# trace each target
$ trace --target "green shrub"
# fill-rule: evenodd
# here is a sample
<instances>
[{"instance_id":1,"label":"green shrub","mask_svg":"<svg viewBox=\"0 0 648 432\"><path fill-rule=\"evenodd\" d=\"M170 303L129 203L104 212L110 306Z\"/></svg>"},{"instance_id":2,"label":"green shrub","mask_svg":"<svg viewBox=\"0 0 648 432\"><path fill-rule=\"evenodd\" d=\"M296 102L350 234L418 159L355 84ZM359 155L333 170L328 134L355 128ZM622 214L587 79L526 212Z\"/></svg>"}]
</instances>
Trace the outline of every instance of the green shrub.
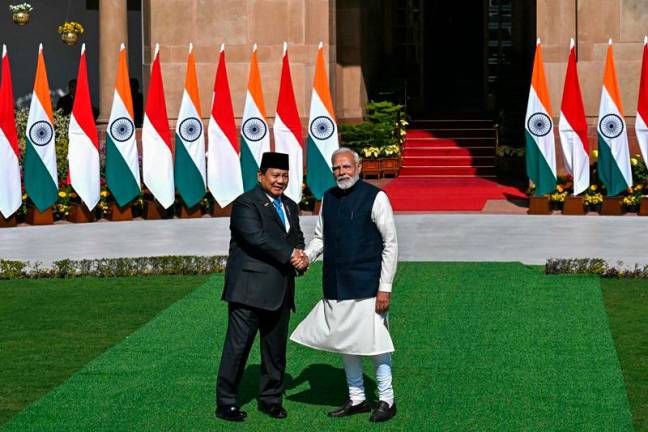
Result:
<instances>
[{"instance_id":1,"label":"green shrub","mask_svg":"<svg viewBox=\"0 0 648 432\"><path fill-rule=\"evenodd\" d=\"M55 261L51 267L45 267L39 262L0 260L0 279L10 279L27 278L31 279L44 278L71 278L88 276L99 277L118 277L142 275L195 275L224 272L226 257L220 256L161 256L159 257L112 258L74 260L66 259Z\"/></svg>"}]
</instances>

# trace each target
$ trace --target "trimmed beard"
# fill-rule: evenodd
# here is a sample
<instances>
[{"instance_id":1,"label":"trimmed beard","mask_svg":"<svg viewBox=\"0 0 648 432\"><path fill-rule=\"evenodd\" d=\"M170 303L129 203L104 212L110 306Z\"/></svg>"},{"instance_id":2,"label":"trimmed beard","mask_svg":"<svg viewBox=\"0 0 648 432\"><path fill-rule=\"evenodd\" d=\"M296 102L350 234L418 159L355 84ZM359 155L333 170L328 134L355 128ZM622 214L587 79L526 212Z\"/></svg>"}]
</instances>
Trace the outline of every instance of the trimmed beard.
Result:
<instances>
[{"instance_id":1,"label":"trimmed beard","mask_svg":"<svg viewBox=\"0 0 648 432\"><path fill-rule=\"evenodd\" d=\"M360 174L359 172L352 177L346 176L343 178L341 177L336 179L336 181L337 185L340 189L345 190L349 189L354 186L357 181L359 180Z\"/></svg>"}]
</instances>

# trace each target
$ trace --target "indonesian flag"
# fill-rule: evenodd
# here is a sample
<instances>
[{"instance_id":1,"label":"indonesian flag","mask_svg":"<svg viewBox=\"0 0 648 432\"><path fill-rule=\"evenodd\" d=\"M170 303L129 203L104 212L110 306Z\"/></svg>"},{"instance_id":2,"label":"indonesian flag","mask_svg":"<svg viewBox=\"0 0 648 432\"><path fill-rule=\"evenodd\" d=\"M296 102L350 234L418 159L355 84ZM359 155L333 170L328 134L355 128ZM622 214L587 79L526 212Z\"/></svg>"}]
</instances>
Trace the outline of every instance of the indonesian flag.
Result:
<instances>
[{"instance_id":1,"label":"indonesian flag","mask_svg":"<svg viewBox=\"0 0 648 432\"><path fill-rule=\"evenodd\" d=\"M123 207L134 199L139 193L141 188L138 152L135 133L134 114L125 47L122 42L120 50L120 58L117 72L113 102L106 135L106 156L105 169L106 183L118 205Z\"/></svg>"},{"instance_id":2,"label":"indonesian flag","mask_svg":"<svg viewBox=\"0 0 648 432\"><path fill-rule=\"evenodd\" d=\"M173 151L168 123L159 55L159 44L156 44L154 60L152 67L149 87L145 107L145 112L142 133L143 171L143 181L155 198L164 208L168 208L174 203L175 197L173 164Z\"/></svg>"},{"instance_id":3,"label":"indonesian flag","mask_svg":"<svg viewBox=\"0 0 648 432\"><path fill-rule=\"evenodd\" d=\"M243 187L246 192L255 187L258 181L257 176L263 153L270 151L270 138L268 125L266 119L266 114L260 75L257 60L257 47L255 43L251 58L249 76L244 110L241 128L241 153L240 160L243 182Z\"/></svg>"},{"instance_id":4,"label":"indonesian flag","mask_svg":"<svg viewBox=\"0 0 648 432\"><path fill-rule=\"evenodd\" d=\"M612 40L610 38L608 47L599 112L598 127L598 145L599 149L598 170L599 177L606 187L608 196L616 196L632 185L632 177L626 128L617 77L614 64Z\"/></svg>"},{"instance_id":5,"label":"indonesian flag","mask_svg":"<svg viewBox=\"0 0 648 432\"><path fill-rule=\"evenodd\" d=\"M638 105L635 125L635 129L640 149L644 162L648 163L648 80L648 35L644 40L644 46L639 93Z\"/></svg>"},{"instance_id":6,"label":"indonesian flag","mask_svg":"<svg viewBox=\"0 0 648 432\"><path fill-rule=\"evenodd\" d=\"M331 167L331 155L339 147L336 122L325 65L323 45L320 41L317 54L311 101L308 136L307 182L315 198L321 200L325 191L334 186L335 182Z\"/></svg>"},{"instance_id":7,"label":"indonesian flag","mask_svg":"<svg viewBox=\"0 0 648 432\"><path fill-rule=\"evenodd\" d=\"M13 92L9 61L6 47L3 43L2 58L2 66L0 89L0 211L5 218L9 218L22 205L18 138L15 124Z\"/></svg>"},{"instance_id":8,"label":"indonesian flag","mask_svg":"<svg viewBox=\"0 0 648 432\"><path fill-rule=\"evenodd\" d=\"M201 119L200 103L193 47L190 43L188 58L184 91L176 125L175 185L186 206L190 208L199 203L206 193L206 177L205 144L203 126Z\"/></svg>"},{"instance_id":9,"label":"indonesian flag","mask_svg":"<svg viewBox=\"0 0 648 432\"><path fill-rule=\"evenodd\" d=\"M26 130L26 146L24 160L24 176L25 190L31 200L39 211L43 212L49 208L56 202L58 194L58 181L55 146L55 132L53 126L53 115L50 97L50 91L47 76L42 44L39 47L36 75Z\"/></svg>"},{"instance_id":10,"label":"indonesian flag","mask_svg":"<svg viewBox=\"0 0 648 432\"><path fill-rule=\"evenodd\" d=\"M286 195L297 203L301 202L303 175L303 142L301 130L301 124L294 94L292 83L287 50L287 43L284 42L283 55L283 60L279 94L273 131L274 135L276 152L285 153L289 155L289 183L285 192Z\"/></svg>"},{"instance_id":11,"label":"indonesian flag","mask_svg":"<svg viewBox=\"0 0 648 432\"><path fill-rule=\"evenodd\" d=\"M219 60L215 80L211 114L208 127L209 140L208 155L208 186L214 198L221 207L227 206L243 192L243 186L236 129L228 80L225 60L224 45L221 45Z\"/></svg>"},{"instance_id":12,"label":"indonesian flag","mask_svg":"<svg viewBox=\"0 0 648 432\"><path fill-rule=\"evenodd\" d=\"M570 50L564 87L559 125L560 140L566 167L573 177L573 194L577 195L587 189L590 183L590 172L589 151L587 133L587 126L579 82L575 52L574 39L571 39Z\"/></svg>"},{"instance_id":13,"label":"indonesian flag","mask_svg":"<svg viewBox=\"0 0 648 432\"><path fill-rule=\"evenodd\" d=\"M536 48L531 85L525 120L526 130L526 167L529 178L536 186L535 195L540 196L545 195L554 191L557 179L556 174L555 147L550 100L543 64L541 40L538 38Z\"/></svg>"},{"instance_id":14,"label":"indonesian flag","mask_svg":"<svg viewBox=\"0 0 648 432\"><path fill-rule=\"evenodd\" d=\"M93 115L87 75L87 66L85 50L85 43L81 49L81 55L77 79L77 84L72 111L70 119L68 137L69 137L68 156L70 183L89 210L93 210L99 200L100 192L98 137Z\"/></svg>"}]
</instances>

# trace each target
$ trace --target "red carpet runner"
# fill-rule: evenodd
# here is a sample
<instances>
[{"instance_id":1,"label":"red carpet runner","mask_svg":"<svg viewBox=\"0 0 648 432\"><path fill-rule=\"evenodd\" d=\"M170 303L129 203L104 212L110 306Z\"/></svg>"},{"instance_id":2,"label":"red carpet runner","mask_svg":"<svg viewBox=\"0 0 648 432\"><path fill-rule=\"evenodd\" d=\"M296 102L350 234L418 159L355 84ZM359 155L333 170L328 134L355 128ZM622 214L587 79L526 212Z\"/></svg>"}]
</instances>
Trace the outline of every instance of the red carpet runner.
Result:
<instances>
[{"instance_id":1,"label":"red carpet runner","mask_svg":"<svg viewBox=\"0 0 648 432\"><path fill-rule=\"evenodd\" d=\"M492 179L488 179L476 177L450 178L408 177L398 177L387 185L384 189L388 196L395 211L481 211L488 199L515 199L526 198L525 193L516 187L500 185Z\"/></svg>"}]
</instances>

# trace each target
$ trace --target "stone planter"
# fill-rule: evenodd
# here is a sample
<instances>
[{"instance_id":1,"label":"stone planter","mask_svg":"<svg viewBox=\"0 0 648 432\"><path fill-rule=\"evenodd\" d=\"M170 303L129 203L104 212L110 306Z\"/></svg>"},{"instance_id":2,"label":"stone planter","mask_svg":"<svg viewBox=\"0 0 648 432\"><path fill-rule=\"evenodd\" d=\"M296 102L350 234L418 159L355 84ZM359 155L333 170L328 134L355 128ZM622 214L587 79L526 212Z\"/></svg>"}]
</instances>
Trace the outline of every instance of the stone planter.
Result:
<instances>
[{"instance_id":1,"label":"stone planter","mask_svg":"<svg viewBox=\"0 0 648 432\"><path fill-rule=\"evenodd\" d=\"M362 178L366 178L370 176L380 178L382 174L381 167L381 161L378 159L364 159L362 162Z\"/></svg>"},{"instance_id":2,"label":"stone planter","mask_svg":"<svg viewBox=\"0 0 648 432\"><path fill-rule=\"evenodd\" d=\"M400 157L391 157L387 158L380 159L381 176L383 177L388 176L392 176L397 177L400 167Z\"/></svg>"}]
</instances>

